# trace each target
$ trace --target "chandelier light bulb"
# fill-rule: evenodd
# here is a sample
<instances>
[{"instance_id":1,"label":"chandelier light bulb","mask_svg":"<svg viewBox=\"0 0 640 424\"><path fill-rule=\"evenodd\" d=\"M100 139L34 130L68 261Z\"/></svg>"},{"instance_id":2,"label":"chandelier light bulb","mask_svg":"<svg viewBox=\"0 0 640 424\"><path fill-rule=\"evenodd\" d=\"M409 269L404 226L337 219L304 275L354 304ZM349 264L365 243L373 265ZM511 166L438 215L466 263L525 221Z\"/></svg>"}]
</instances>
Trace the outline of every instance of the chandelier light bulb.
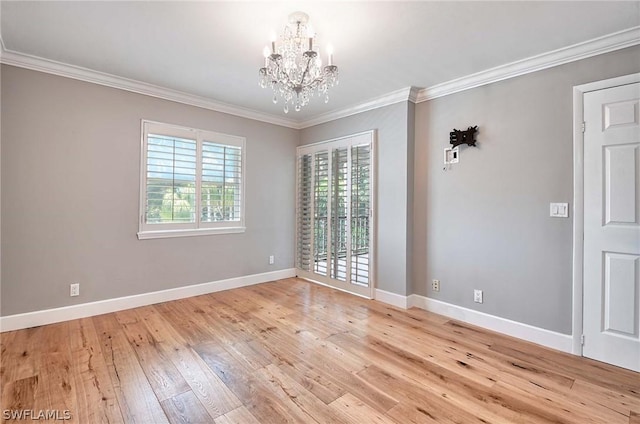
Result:
<instances>
[{"instance_id":1,"label":"chandelier light bulb","mask_svg":"<svg viewBox=\"0 0 640 424\"><path fill-rule=\"evenodd\" d=\"M328 60L328 65L331 66L333 65L333 46L330 44L328 44L326 50L327 50Z\"/></svg>"},{"instance_id":2,"label":"chandelier light bulb","mask_svg":"<svg viewBox=\"0 0 640 424\"><path fill-rule=\"evenodd\" d=\"M308 50L311 51L313 50L313 41L315 34L311 25L312 24L307 24L307 28L308 46Z\"/></svg>"},{"instance_id":3,"label":"chandelier light bulb","mask_svg":"<svg viewBox=\"0 0 640 424\"><path fill-rule=\"evenodd\" d=\"M259 70L259 85L264 88L271 87L274 93L274 104L279 96L283 101L283 109L286 114L289 110L289 103L297 112L309 103L311 97L316 94L324 96L328 101L328 90L338 83L338 67L333 64L332 47L327 47L328 59L328 65L323 67L318 48L316 44L315 33L309 22L309 17L303 11L290 14L288 24L278 39L275 34L271 34L271 50L268 45L263 51L265 58L265 66ZM276 39L280 40L276 47Z\"/></svg>"},{"instance_id":4,"label":"chandelier light bulb","mask_svg":"<svg viewBox=\"0 0 640 424\"><path fill-rule=\"evenodd\" d=\"M275 33L272 33L270 38L271 44L271 52L275 54L276 52L276 37Z\"/></svg>"}]
</instances>

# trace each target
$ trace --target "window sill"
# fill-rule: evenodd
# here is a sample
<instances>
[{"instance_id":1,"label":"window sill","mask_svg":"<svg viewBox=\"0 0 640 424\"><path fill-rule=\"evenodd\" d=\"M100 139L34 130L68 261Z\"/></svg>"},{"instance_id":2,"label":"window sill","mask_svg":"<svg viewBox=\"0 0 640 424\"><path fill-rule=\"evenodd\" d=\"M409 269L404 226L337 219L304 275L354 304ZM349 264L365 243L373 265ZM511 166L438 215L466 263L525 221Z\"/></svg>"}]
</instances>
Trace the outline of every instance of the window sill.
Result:
<instances>
[{"instance_id":1,"label":"window sill","mask_svg":"<svg viewBox=\"0 0 640 424\"><path fill-rule=\"evenodd\" d=\"M139 240L166 238L201 236L223 234L244 233L246 229L245 227L220 227L218 228L183 229L173 230L141 231L136 234Z\"/></svg>"}]
</instances>

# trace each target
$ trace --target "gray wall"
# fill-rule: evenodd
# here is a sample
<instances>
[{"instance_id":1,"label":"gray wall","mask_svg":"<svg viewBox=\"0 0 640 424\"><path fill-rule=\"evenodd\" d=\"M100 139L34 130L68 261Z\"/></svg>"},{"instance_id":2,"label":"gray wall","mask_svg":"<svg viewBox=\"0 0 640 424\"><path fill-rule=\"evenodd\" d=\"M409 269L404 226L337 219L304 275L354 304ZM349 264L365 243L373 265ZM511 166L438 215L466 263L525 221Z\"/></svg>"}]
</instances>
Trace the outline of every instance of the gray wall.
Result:
<instances>
[{"instance_id":1,"label":"gray wall","mask_svg":"<svg viewBox=\"0 0 640 424\"><path fill-rule=\"evenodd\" d=\"M295 151L299 131L96 85L2 65L2 134L1 192L2 238L2 316L148 292L293 267L295 167ZM246 137L246 233L137 241L139 204L140 122L143 118ZM73 281L81 284L80 297L69 298L69 285ZM269 254L275 254L277 264L268 266Z\"/></svg>"},{"instance_id":2,"label":"gray wall","mask_svg":"<svg viewBox=\"0 0 640 424\"><path fill-rule=\"evenodd\" d=\"M408 143L410 119L408 115L413 106L409 107L409 101L396 104L303 129L300 138L302 145L331 139L371 130L377 130L377 163L378 167L377 184L377 247L376 288L402 295L409 295L411 247L408 242L412 224L409 214L412 208L410 204L411 194L408 189L409 169L408 165L412 156Z\"/></svg>"},{"instance_id":3,"label":"gray wall","mask_svg":"<svg viewBox=\"0 0 640 424\"><path fill-rule=\"evenodd\" d=\"M640 47L627 49L545 70L426 102L416 105L413 292L501 317L567 334L571 334L572 294L572 219L549 218L549 202L573 202L573 179L572 86L640 71ZM453 128L466 128L472 125L479 125L478 147L461 147L460 162L443 172L443 148L448 145L449 133ZM484 290L484 304L473 304L473 288ZM429 282L433 279L441 279L441 292L432 292Z\"/></svg>"},{"instance_id":4,"label":"gray wall","mask_svg":"<svg viewBox=\"0 0 640 424\"><path fill-rule=\"evenodd\" d=\"M415 293L513 320L568 334L571 330L571 290L572 220L548 217L548 202L572 202L572 86L640 71L640 47L633 47L414 105L404 102L298 131L86 83L2 65L1 189L2 243L1 298L2 316L293 267L295 146L376 129L378 137L378 227L377 288L403 295ZM142 118L228 133L247 137L247 233L241 234L140 241L136 239L138 209L140 122ZM478 148L462 147L460 163L443 172L442 149L448 145L449 130L479 124ZM81 297L69 298L68 292L70 282L81 282ZM484 289L485 303L479 306L472 301L472 289ZM433 294L428 283L434 278L441 279L441 291ZM276 254L276 266L267 265L267 255Z\"/></svg>"}]
</instances>

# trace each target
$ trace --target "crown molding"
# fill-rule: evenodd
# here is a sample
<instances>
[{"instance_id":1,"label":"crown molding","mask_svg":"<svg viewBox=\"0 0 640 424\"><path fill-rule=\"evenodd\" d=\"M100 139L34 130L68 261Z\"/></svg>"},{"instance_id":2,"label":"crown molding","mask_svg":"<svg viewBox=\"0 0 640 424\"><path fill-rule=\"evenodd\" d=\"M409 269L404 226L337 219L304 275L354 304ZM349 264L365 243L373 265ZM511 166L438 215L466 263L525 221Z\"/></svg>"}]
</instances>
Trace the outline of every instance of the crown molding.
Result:
<instances>
[{"instance_id":1,"label":"crown molding","mask_svg":"<svg viewBox=\"0 0 640 424\"><path fill-rule=\"evenodd\" d=\"M5 49L1 43L2 52L0 54L0 63L74 79L145 95L241 117L295 129L299 129L299 123L293 120L283 118L246 108L215 101L211 99L135 80L125 78L77 66L42 58Z\"/></svg>"},{"instance_id":2,"label":"crown molding","mask_svg":"<svg viewBox=\"0 0 640 424\"><path fill-rule=\"evenodd\" d=\"M568 63L640 44L640 25L631 28L545 53L496 67L420 90L417 97L416 102L418 103L500 81Z\"/></svg>"},{"instance_id":3,"label":"crown molding","mask_svg":"<svg viewBox=\"0 0 640 424\"><path fill-rule=\"evenodd\" d=\"M406 87L369 100L349 107L325 113L304 121L298 125L302 129L310 127L335 120L397 103L407 101L415 102L418 92L417 87Z\"/></svg>"},{"instance_id":4,"label":"crown molding","mask_svg":"<svg viewBox=\"0 0 640 424\"><path fill-rule=\"evenodd\" d=\"M6 48L0 36L0 63L38 71L124 90L241 117L295 129L302 129L390 105L405 101L418 103L541 70L606 53L640 44L640 25L631 28L559 49L500 66L422 89L414 87L406 87L349 107L322 114L301 122L238 106L219 102L212 99L80 67L13 51Z\"/></svg>"},{"instance_id":5,"label":"crown molding","mask_svg":"<svg viewBox=\"0 0 640 424\"><path fill-rule=\"evenodd\" d=\"M421 89L417 87L411 87L410 90L409 94L408 99L410 102L415 103L417 102L418 95Z\"/></svg>"},{"instance_id":6,"label":"crown molding","mask_svg":"<svg viewBox=\"0 0 640 424\"><path fill-rule=\"evenodd\" d=\"M323 114L302 122L298 128L306 128L392 104L407 100L416 103L422 102L511 78L606 53L640 44L640 25L590 40L552 51L489 69L480 72L422 89L409 87L398 90L357 105Z\"/></svg>"}]
</instances>

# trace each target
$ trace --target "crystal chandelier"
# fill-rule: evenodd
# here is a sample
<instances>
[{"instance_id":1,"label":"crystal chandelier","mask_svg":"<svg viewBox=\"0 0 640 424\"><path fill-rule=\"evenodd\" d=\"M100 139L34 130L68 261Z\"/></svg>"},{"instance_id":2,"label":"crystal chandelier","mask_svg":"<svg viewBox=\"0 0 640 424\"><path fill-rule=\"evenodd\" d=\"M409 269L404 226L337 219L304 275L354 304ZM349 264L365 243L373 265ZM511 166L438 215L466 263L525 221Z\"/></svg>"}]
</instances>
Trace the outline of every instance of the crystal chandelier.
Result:
<instances>
[{"instance_id":1,"label":"crystal chandelier","mask_svg":"<svg viewBox=\"0 0 640 424\"><path fill-rule=\"evenodd\" d=\"M297 112L309 103L310 98L316 91L320 95L324 95L325 103L329 101L328 92L329 88L338 84L338 68L333 63L333 57L331 49L327 47L328 65L323 67L318 48L314 43L314 34L309 24L308 15L302 12L294 12L289 17L289 23L285 28L277 44L274 36L271 41L271 48L265 46L264 53L265 61L264 66L259 71L260 80L259 84L262 88L271 87L274 92L273 102L278 103L278 94L284 101L284 112L288 113L290 103Z\"/></svg>"}]
</instances>

